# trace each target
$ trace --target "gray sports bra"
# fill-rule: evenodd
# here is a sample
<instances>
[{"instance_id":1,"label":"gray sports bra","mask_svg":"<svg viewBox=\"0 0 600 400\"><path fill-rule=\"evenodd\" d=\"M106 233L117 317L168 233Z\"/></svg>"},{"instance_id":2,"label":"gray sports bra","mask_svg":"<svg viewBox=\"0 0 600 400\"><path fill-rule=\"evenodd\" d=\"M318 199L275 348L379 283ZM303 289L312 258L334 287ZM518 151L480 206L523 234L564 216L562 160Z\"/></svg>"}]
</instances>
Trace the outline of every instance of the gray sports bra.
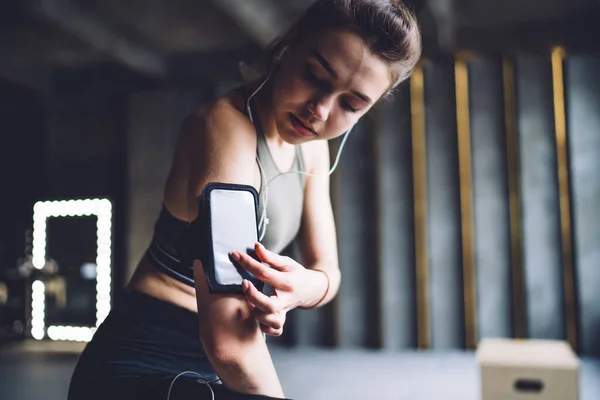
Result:
<instances>
[{"instance_id":1,"label":"gray sports bra","mask_svg":"<svg viewBox=\"0 0 600 400\"><path fill-rule=\"evenodd\" d=\"M264 237L261 242L269 250L279 253L289 245L297 235L300 228L304 199L305 175L293 173L277 176L282 173L276 165L268 146L261 126L256 117L255 127L257 134L257 158L262 170L259 197L259 219L264 210L264 206L266 193L265 188L268 182L267 216L269 221ZM183 252L181 243L186 243L185 236L189 223L178 219L171 214L163 205L159 216L155 224L152 241L146 253L148 258L156 268L170 276L190 286L194 286L193 270L189 261ZM290 171L298 171L305 172L305 166L301 148L297 146L294 162ZM254 110L252 114L257 115Z\"/></svg>"},{"instance_id":2,"label":"gray sports bra","mask_svg":"<svg viewBox=\"0 0 600 400\"><path fill-rule=\"evenodd\" d=\"M276 164L270 151L259 122L257 121L255 125L257 132L257 154L265 179L261 179L259 213L259 217L264 210L265 196L265 185L268 184L267 216L269 221L262 242L267 248L275 252L279 253L292 242L300 229L304 200L305 175L296 173L281 173L297 171L305 172L305 166L302 152L300 146L296 146L296 154L294 162L289 171L281 171Z\"/></svg>"}]
</instances>

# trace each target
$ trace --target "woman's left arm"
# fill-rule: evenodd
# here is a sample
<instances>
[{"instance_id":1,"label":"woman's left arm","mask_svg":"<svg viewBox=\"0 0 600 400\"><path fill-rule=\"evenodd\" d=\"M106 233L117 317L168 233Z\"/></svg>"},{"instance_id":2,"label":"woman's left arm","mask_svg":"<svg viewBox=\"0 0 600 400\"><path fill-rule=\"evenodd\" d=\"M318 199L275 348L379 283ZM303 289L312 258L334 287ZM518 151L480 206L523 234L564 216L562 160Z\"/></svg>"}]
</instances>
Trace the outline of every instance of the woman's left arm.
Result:
<instances>
[{"instance_id":1,"label":"woman's left arm","mask_svg":"<svg viewBox=\"0 0 600 400\"><path fill-rule=\"evenodd\" d=\"M307 176L305 192L304 208L301 228L297 241L302 262L313 276L309 281L310 290L307 294L311 297L308 302L309 306L321 306L326 304L334 298L338 292L341 280L341 275L339 266L336 230L330 195L330 179L328 174L330 167L329 147L327 142L323 141L309 143L310 149L307 155L309 159L309 172L318 176Z\"/></svg>"}]
</instances>

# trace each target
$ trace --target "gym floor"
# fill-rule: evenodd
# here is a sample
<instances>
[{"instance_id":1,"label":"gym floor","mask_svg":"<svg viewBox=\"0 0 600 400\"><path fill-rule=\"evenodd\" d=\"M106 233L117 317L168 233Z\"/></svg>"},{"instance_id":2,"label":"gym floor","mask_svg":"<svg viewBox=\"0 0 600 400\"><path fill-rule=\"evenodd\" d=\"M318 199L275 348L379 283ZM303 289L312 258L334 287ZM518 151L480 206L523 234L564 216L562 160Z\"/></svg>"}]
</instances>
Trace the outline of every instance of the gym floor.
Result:
<instances>
[{"instance_id":1,"label":"gym floor","mask_svg":"<svg viewBox=\"0 0 600 400\"><path fill-rule=\"evenodd\" d=\"M284 349L272 347L272 354L287 396L299 400L343 399L420 400L476 400L480 399L478 369L474 354L461 352L411 352L389 353L354 350L335 351L318 349ZM0 346L0 398L8 400L65 400L69 379L78 355L82 348L81 344L64 342L32 341ZM581 361L580 381L581 395L580 400L600 400L600 359L583 359Z\"/></svg>"}]
</instances>

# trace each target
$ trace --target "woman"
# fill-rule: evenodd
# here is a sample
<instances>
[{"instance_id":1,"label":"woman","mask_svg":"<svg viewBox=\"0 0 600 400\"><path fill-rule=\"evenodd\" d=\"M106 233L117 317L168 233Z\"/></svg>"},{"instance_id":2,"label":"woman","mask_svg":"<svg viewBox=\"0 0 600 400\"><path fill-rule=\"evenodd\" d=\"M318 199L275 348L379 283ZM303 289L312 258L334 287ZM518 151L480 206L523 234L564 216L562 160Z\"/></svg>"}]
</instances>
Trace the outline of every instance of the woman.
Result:
<instances>
[{"instance_id":1,"label":"woman","mask_svg":"<svg viewBox=\"0 0 600 400\"><path fill-rule=\"evenodd\" d=\"M265 398L285 398L265 342L264 335L281 335L287 311L297 307L310 308L325 305L335 297L340 284L335 231L329 195L329 157L327 141L345 133L378 101L409 76L420 55L421 42L416 20L398 0L318 0L289 32L270 47L271 62L266 75L260 80L233 92L194 112L184 123L164 193L164 206L156 224L153 241L134 274L125 296L116 305L80 358L72 379L69 399L140 399ZM181 235L198 214L198 197L206 183L211 181L253 185L261 195L261 208L268 187L268 216L270 221L261 245L257 244L255 250L263 265L245 254L231 254L243 267L274 288L274 296L266 296L245 280L243 285L244 295L209 295L200 260L193 260L193 275L177 250ZM303 265L278 254L294 239L298 242ZM278 176L281 172L301 170L307 175L293 173Z\"/></svg>"}]
</instances>

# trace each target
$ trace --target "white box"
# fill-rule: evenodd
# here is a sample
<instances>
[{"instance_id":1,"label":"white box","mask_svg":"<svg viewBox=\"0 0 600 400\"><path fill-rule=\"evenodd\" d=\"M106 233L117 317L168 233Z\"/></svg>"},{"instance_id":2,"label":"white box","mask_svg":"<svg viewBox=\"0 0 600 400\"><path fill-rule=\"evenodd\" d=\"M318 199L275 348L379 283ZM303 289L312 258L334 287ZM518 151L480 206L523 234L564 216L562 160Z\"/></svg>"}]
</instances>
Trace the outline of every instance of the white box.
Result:
<instances>
[{"instance_id":1,"label":"white box","mask_svg":"<svg viewBox=\"0 0 600 400\"><path fill-rule=\"evenodd\" d=\"M568 343L561 341L539 340L485 339L480 342L476 354L480 372L481 386L481 400L579 400L579 361Z\"/></svg>"}]
</instances>

